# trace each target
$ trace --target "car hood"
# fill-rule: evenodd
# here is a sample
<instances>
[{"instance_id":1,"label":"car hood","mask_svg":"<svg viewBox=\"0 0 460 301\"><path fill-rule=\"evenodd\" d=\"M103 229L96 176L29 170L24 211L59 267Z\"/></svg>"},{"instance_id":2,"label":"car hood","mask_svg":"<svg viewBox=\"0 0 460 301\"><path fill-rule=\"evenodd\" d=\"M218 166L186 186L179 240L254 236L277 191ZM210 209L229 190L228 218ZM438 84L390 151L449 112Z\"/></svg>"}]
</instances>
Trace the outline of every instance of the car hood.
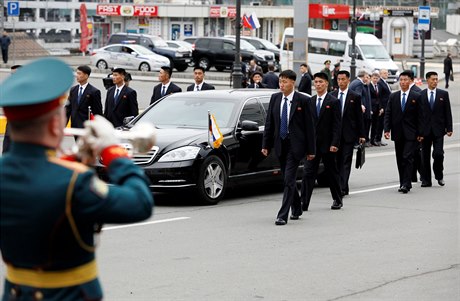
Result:
<instances>
[{"instance_id":1,"label":"car hood","mask_svg":"<svg viewBox=\"0 0 460 301\"><path fill-rule=\"evenodd\" d=\"M256 50L255 52L254 50L254 55L264 58L271 57L273 60L274 58L274 53L270 51L264 50Z\"/></svg>"}]
</instances>

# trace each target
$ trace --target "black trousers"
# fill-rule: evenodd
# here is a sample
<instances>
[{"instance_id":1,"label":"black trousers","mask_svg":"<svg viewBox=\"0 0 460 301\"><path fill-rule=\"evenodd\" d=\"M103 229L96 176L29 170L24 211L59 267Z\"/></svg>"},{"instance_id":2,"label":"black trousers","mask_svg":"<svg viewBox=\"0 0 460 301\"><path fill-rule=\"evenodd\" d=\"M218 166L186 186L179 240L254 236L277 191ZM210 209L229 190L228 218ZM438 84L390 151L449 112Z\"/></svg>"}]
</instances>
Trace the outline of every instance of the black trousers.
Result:
<instances>
[{"instance_id":1,"label":"black trousers","mask_svg":"<svg viewBox=\"0 0 460 301\"><path fill-rule=\"evenodd\" d=\"M373 113L371 119L370 141L373 142L381 141L381 137L380 136L380 140L376 139L378 138L377 136L379 128L379 122L380 118L379 113L379 109L378 108L374 109L373 108Z\"/></svg>"},{"instance_id":2,"label":"black trousers","mask_svg":"<svg viewBox=\"0 0 460 301\"><path fill-rule=\"evenodd\" d=\"M349 186L348 184L351 171L352 161L355 143L348 143L342 140L339 150L337 153L337 164L340 177L340 186L342 191L349 193Z\"/></svg>"},{"instance_id":3,"label":"black trousers","mask_svg":"<svg viewBox=\"0 0 460 301\"><path fill-rule=\"evenodd\" d=\"M399 176L400 186L404 186L409 189L412 188L411 179L411 175L413 168L414 157L414 152L417 147L419 142L415 140L406 140L405 138L394 141L395 145L396 158Z\"/></svg>"},{"instance_id":4,"label":"black trousers","mask_svg":"<svg viewBox=\"0 0 460 301\"><path fill-rule=\"evenodd\" d=\"M318 152L313 160L305 161L303 173L301 192L301 200L303 207L308 209L313 191L318 169L319 165L322 159L326 172L328 176L330 191L333 199L341 202L342 198L341 195L340 178L337 166L336 157L336 153L329 152L327 153Z\"/></svg>"},{"instance_id":5,"label":"black trousers","mask_svg":"<svg viewBox=\"0 0 460 301\"><path fill-rule=\"evenodd\" d=\"M447 88L449 87L450 73L445 73L445 87Z\"/></svg>"},{"instance_id":6,"label":"black trousers","mask_svg":"<svg viewBox=\"0 0 460 301\"><path fill-rule=\"evenodd\" d=\"M8 48L4 49L2 47L2 58L4 63L7 64L8 60Z\"/></svg>"},{"instance_id":7,"label":"black trousers","mask_svg":"<svg viewBox=\"0 0 460 301\"><path fill-rule=\"evenodd\" d=\"M433 170L436 180L440 180L443 179L443 172L444 150L443 152L444 136L436 137L432 134L428 136L424 137L422 144L422 172L423 180L428 183L431 183L431 148L433 147L432 157L433 159Z\"/></svg>"},{"instance_id":8,"label":"black trousers","mask_svg":"<svg viewBox=\"0 0 460 301\"><path fill-rule=\"evenodd\" d=\"M302 215L299 193L298 192L296 182L297 170L300 164L299 160L295 159L291 149L290 138L282 140L282 148L281 155L279 158L284 183L284 187L282 203L281 207L276 218L280 218L287 222L288 221L289 213L290 208L292 207L292 214L298 216Z\"/></svg>"},{"instance_id":9,"label":"black trousers","mask_svg":"<svg viewBox=\"0 0 460 301\"><path fill-rule=\"evenodd\" d=\"M370 119L364 118L364 126L366 142L369 142L370 141L369 137L370 129L372 121L372 119Z\"/></svg>"},{"instance_id":10,"label":"black trousers","mask_svg":"<svg viewBox=\"0 0 460 301\"><path fill-rule=\"evenodd\" d=\"M382 134L384 129L384 114L380 115L379 118L377 127L377 131L375 137L375 142L381 142L382 138Z\"/></svg>"}]
</instances>

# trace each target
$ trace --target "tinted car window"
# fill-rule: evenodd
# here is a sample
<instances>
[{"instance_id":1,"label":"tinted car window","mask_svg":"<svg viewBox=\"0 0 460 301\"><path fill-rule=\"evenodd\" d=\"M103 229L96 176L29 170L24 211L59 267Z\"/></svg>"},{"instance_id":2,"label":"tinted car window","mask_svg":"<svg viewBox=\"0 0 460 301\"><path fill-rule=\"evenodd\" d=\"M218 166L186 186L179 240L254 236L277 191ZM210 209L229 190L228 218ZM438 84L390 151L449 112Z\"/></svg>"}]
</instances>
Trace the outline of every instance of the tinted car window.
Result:
<instances>
[{"instance_id":1,"label":"tinted car window","mask_svg":"<svg viewBox=\"0 0 460 301\"><path fill-rule=\"evenodd\" d=\"M265 122L264 117L264 113L259 103L256 99L252 99L247 101L243 108L240 118L240 123L245 120L249 120L252 121L257 122L258 126L263 126Z\"/></svg>"},{"instance_id":2,"label":"tinted car window","mask_svg":"<svg viewBox=\"0 0 460 301\"><path fill-rule=\"evenodd\" d=\"M223 49L228 50L233 50L235 48L233 44L229 42L224 42Z\"/></svg>"},{"instance_id":3,"label":"tinted car window","mask_svg":"<svg viewBox=\"0 0 460 301\"><path fill-rule=\"evenodd\" d=\"M141 38L140 41L140 45L144 46L145 47L150 47L152 45L152 41L149 39L145 38Z\"/></svg>"},{"instance_id":4,"label":"tinted car window","mask_svg":"<svg viewBox=\"0 0 460 301\"><path fill-rule=\"evenodd\" d=\"M119 46L111 46L104 49L107 51L114 52L121 52L121 47Z\"/></svg>"},{"instance_id":5,"label":"tinted car window","mask_svg":"<svg viewBox=\"0 0 460 301\"><path fill-rule=\"evenodd\" d=\"M195 43L196 47L204 48L208 48L209 46L209 44L210 40L208 39L198 39Z\"/></svg>"},{"instance_id":6,"label":"tinted car window","mask_svg":"<svg viewBox=\"0 0 460 301\"><path fill-rule=\"evenodd\" d=\"M110 41L109 41L111 44L120 43L127 38L123 35L113 35L110 37Z\"/></svg>"},{"instance_id":7,"label":"tinted car window","mask_svg":"<svg viewBox=\"0 0 460 301\"><path fill-rule=\"evenodd\" d=\"M209 48L209 49L213 49L217 50L218 49L222 49L222 41L215 39L211 40L210 39Z\"/></svg>"},{"instance_id":8,"label":"tinted car window","mask_svg":"<svg viewBox=\"0 0 460 301\"><path fill-rule=\"evenodd\" d=\"M270 97L262 97L260 98L259 99L260 103L261 102L263 107L265 111L265 116L267 111L268 112L269 103L270 101Z\"/></svg>"}]
</instances>

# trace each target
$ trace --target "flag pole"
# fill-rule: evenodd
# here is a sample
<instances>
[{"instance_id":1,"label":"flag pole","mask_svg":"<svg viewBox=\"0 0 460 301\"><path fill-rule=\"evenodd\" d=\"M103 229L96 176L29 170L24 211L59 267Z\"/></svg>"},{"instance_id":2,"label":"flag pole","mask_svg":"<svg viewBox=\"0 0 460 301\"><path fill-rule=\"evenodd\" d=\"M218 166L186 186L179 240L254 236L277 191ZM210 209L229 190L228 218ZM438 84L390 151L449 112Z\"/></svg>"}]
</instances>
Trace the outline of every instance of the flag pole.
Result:
<instances>
[{"instance_id":1,"label":"flag pole","mask_svg":"<svg viewBox=\"0 0 460 301\"><path fill-rule=\"evenodd\" d=\"M211 121L210 110L206 111L208 112L208 143L210 148L212 148L210 133L210 129L212 125L211 126Z\"/></svg>"},{"instance_id":2,"label":"flag pole","mask_svg":"<svg viewBox=\"0 0 460 301\"><path fill-rule=\"evenodd\" d=\"M91 120L91 106L88 106L88 120Z\"/></svg>"}]
</instances>

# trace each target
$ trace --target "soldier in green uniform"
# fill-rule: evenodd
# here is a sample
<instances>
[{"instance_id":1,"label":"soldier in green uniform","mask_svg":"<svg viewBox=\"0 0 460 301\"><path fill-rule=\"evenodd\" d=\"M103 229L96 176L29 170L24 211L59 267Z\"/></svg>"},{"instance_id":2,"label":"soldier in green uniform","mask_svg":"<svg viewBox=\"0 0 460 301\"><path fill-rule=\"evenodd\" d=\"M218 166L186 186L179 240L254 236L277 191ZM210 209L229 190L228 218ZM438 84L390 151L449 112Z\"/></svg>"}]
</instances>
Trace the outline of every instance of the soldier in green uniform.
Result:
<instances>
[{"instance_id":1,"label":"soldier in green uniform","mask_svg":"<svg viewBox=\"0 0 460 301\"><path fill-rule=\"evenodd\" d=\"M66 121L64 107L67 92L74 80L73 72L65 63L57 59L45 58L28 64L6 79L0 86L0 104L10 124L12 143L10 151L0 159L0 248L6 267L4 290L2 300L101 300L103 293L99 282L94 247L94 231L104 223L127 223L140 221L148 218L152 215L153 198L143 171L132 163L124 149L118 146L112 125L101 116L85 124L88 133L87 146L94 155L100 155L107 168L113 187L98 179L93 170L81 163L68 161L56 157L56 150L61 142Z\"/></svg>"},{"instance_id":2,"label":"soldier in green uniform","mask_svg":"<svg viewBox=\"0 0 460 301\"><path fill-rule=\"evenodd\" d=\"M328 92L332 91L333 87L332 76L330 68L331 62L330 60L327 60L324 62L325 68L320 71L326 74L327 74L328 78L328 86L327 90Z\"/></svg>"}]
</instances>

